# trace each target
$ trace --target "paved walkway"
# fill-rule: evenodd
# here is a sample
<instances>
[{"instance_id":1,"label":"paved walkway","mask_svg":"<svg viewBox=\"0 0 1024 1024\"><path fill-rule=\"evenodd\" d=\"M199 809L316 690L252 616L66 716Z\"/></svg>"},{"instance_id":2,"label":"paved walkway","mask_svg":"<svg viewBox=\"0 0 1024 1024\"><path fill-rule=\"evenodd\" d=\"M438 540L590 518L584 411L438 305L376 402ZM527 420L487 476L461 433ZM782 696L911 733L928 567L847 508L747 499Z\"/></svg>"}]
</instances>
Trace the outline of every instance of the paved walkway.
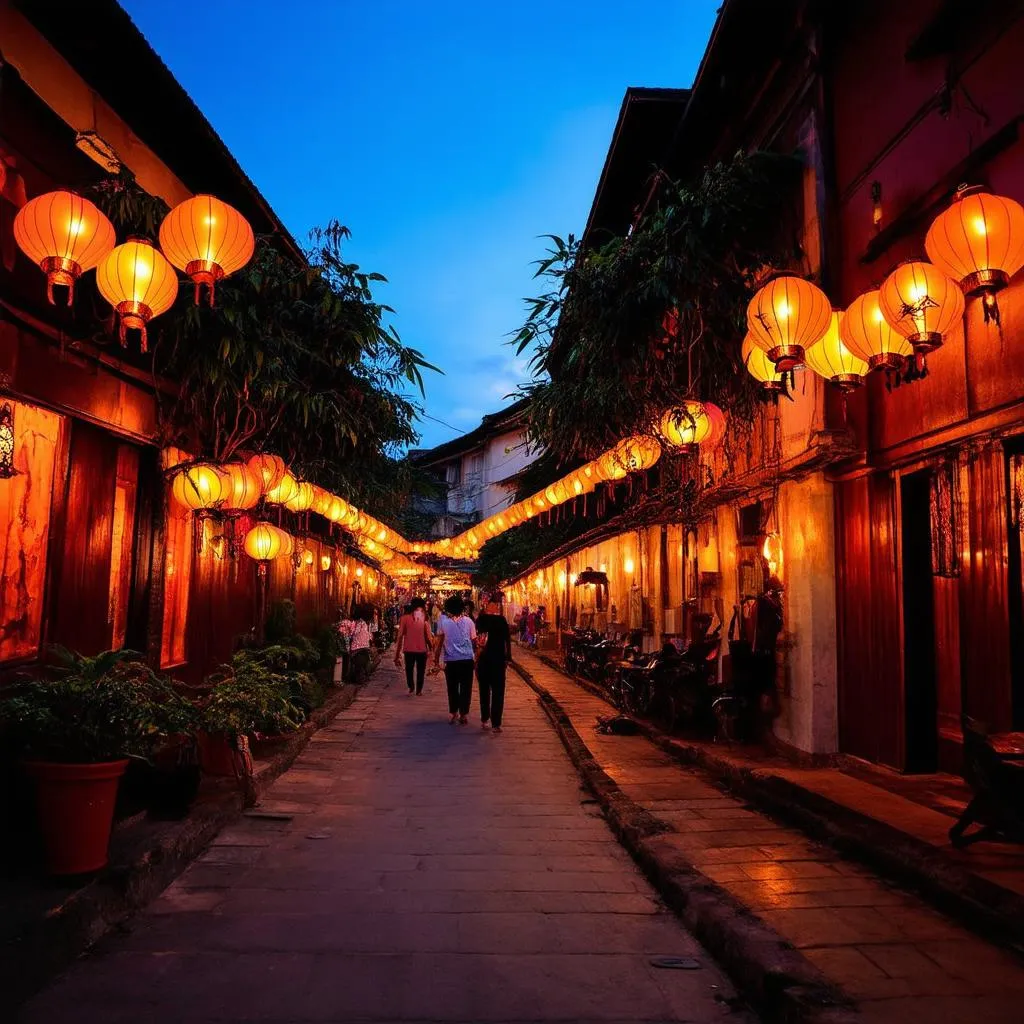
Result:
<instances>
[{"instance_id":1,"label":"paved walkway","mask_svg":"<svg viewBox=\"0 0 1024 1024\"><path fill-rule=\"evenodd\" d=\"M1024 963L973 935L908 893L900 891L862 867L841 858L829 847L810 841L800 832L781 825L719 789L697 770L684 767L643 737L605 736L592 729L597 716L610 714L609 705L527 652L515 654L537 681L558 699L597 761L629 797L675 829L674 844L684 858L736 897L860 1003L864 1024L902 1024L912 1021L947 1024L1017 1024L1024 1019Z\"/></svg>"},{"instance_id":2,"label":"paved walkway","mask_svg":"<svg viewBox=\"0 0 1024 1024\"><path fill-rule=\"evenodd\" d=\"M252 816L233 827L122 935L108 939L27 1006L25 1024L199 1024L206 1021L679 1021L752 1023L751 1014L730 1008L734 990L713 962L656 898L580 789L578 777L530 690L512 675L504 734L448 725L442 681L430 680L424 697L411 699L387 660L358 699L313 741ZM697 970L657 970L649 961L658 956L697 957Z\"/></svg>"}]
</instances>

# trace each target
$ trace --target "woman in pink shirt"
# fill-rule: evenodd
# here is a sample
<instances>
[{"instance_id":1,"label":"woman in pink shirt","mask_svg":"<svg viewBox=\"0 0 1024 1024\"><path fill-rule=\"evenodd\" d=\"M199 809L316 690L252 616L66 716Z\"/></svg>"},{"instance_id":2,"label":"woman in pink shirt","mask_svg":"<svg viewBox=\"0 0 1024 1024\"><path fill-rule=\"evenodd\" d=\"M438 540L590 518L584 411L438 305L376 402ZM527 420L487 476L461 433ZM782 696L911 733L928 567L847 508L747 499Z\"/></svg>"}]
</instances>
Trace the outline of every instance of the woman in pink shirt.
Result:
<instances>
[{"instance_id":1,"label":"woman in pink shirt","mask_svg":"<svg viewBox=\"0 0 1024 1024\"><path fill-rule=\"evenodd\" d=\"M395 659L396 666L400 665L402 653L404 649L405 669L409 695L422 695L428 651L432 648L430 626L425 613L425 603L422 598L417 597L410 603L410 611L403 615L399 623ZM416 676L414 690L414 666Z\"/></svg>"}]
</instances>

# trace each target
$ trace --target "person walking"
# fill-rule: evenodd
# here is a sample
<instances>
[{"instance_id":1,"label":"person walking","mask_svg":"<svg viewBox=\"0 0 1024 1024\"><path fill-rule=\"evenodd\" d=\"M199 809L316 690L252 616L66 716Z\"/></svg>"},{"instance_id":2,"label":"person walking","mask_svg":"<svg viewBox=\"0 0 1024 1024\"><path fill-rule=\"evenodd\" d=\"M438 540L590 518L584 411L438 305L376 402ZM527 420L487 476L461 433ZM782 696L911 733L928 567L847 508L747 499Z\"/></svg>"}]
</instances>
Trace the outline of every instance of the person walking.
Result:
<instances>
[{"instance_id":1,"label":"person walking","mask_svg":"<svg viewBox=\"0 0 1024 1024\"><path fill-rule=\"evenodd\" d=\"M373 617L373 609L369 604L358 605L353 613L354 625L350 643L353 684L363 684L369 677L371 669L371 655L370 651L371 641L370 623Z\"/></svg>"},{"instance_id":2,"label":"person walking","mask_svg":"<svg viewBox=\"0 0 1024 1024\"><path fill-rule=\"evenodd\" d=\"M399 621L394 665L399 666L403 651L406 678L409 695L422 695L428 654L432 644L430 628L425 612L425 603L422 598L416 597L411 603Z\"/></svg>"},{"instance_id":3,"label":"person walking","mask_svg":"<svg viewBox=\"0 0 1024 1024\"><path fill-rule=\"evenodd\" d=\"M477 620L478 637L486 639L477 661L477 671L482 729L492 728L493 733L501 734L506 681L506 665L512 659L510 626L503 613L500 599L493 594L485 605L484 611Z\"/></svg>"},{"instance_id":4,"label":"person walking","mask_svg":"<svg viewBox=\"0 0 1024 1024\"><path fill-rule=\"evenodd\" d=\"M439 621L434 653L434 667L438 668L442 651L445 657L445 673L448 696L450 724L458 720L461 725L467 724L472 692L474 661L474 642L477 635L475 625L465 613L465 606L462 597L452 596L444 603L444 612Z\"/></svg>"}]
</instances>

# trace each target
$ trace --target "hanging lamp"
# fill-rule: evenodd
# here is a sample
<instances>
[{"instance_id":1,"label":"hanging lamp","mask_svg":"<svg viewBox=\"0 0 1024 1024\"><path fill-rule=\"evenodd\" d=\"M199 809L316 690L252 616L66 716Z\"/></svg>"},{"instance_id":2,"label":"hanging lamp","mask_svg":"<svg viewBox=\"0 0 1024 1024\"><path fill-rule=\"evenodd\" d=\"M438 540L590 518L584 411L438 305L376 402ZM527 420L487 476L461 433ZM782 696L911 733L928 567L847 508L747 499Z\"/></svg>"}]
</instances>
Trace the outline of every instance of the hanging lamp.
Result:
<instances>
[{"instance_id":1,"label":"hanging lamp","mask_svg":"<svg viewBox=\"0 0 1024 1024\"><path fill-rule=\"evenodd\" d=\"M881 310L879 291L873 290L864 293L852 301L840 320L840 338L854 356L866 361L870 370L901 371L907 361L913 354L913 349L909 341L892 327Z\"/></svg>"},{"instance_id":2,"label":"hanging lamp","mask_svg":"<svg viewBox=\"0 0 1024 1024\"><path fill-rule=\"evenodd\" d=\"M869 369L867 361L861 357L854 354L841 338L841 327L843 312L833 311L831 322L825 336L806 351L805 356L806 365L825 380L833 384L841 391L848 392L862 386Z\"/></svg>"},{"instance_id":3,"label":"hanging lamp","mask_svg":"<svg viewBox=\"0 0 1024 1024\"><path fill-rule=\"evenodd\" d=\"M823 291L815 285L801 278L790 275L781 275L769 281L756 292L747 308L747 326L756 343L767 352L769 358L781 372L786 372L803 364L805 350L823 337L828 328L831 314L831 304Z\"/></svg>"},{"instance_id":4,"label":"hanging lamp","mask_svg":"<svg viewBox=\"0 0 1024 1024\"><path fill-rule=\"evenodd\" d=\"M178 282L173 268L164 256L146 239L132 238L108 253L97 266L96 281L99 292L114 308L120 319L119 336L122 346L127 346L127 329L139 330L141 337L140 348L143 353L148 349L147 323L171 307L177 294Z\"/></svg>"},{"instance_id":5,"label":"hanging lamp","mask_svg":"<svg viewBox=\"0 0 1024 1024\"><path fill-rule=\"evenodd\" d=\"M234 208L211 195L198 195L175 206L164 219L159 230L160 247L171 263L186 274L194 282L194 302L199 305L202 286L208 287L209 305L213 307L216 282L244 267L251 260L254 250L254 234L246 219Z\"/></svg>"},{"instance_id":6,"label":"hanging lamp","mask_svg":"<svg viewBox=\"0 0 1024 1024\"><path fill-rule=\"evenodd\" d=\"M71 191L59 190L41 195L29 201L17 211L13 226L14 238L19 247L46 275L48 302L56 305L53 291L54 285L68 288L67 305L72 305L75 284L82 273L95 267L116 245L116 237L113 225L93 203Z\"/></svg>"},{"instance_id":7,"label":"hanging lamp","mask_svg":"<svg viewBox=\"0 0 1024 1024\"><path fill-rule=\"evenodd\" d=\"M762 394L770 397L774 400L778 395L786 393L786 384L784 375L770 360L766 351L755 342L753 337L749 332L745 337L741 347L741 358L748 372L759 383Z\"/></svg>"},{"instance_id":8,"label":"hanging lamp","mask_svg":"<svg viewBox=\"0 0 1024 1024\"><path fill-rule=\"evenodd\" d=\"M929 259L937 268L958 282L962 290L969 296L982 295L985 321L1001 322L996 295L1024 265L1024 207L1013 199L993 194L979 187L960 186L950 206L936 217L925 237L925 249Z\"/></svg>"},{"instance_id":9,"label":"hanging lamp","mask_svg":"<svg viewBox=\"0 0 1024 1024\"><path fill-rule=\"evenodd\" d=\"M900 264L885 280L879 290L879 302L882 313L889 324L909 341L917 355L921 357L941 346L944 336L963 316L965 305L963 293L957 283L932 264L921 260L911 260Z\"/></svg>"}]
</instances>

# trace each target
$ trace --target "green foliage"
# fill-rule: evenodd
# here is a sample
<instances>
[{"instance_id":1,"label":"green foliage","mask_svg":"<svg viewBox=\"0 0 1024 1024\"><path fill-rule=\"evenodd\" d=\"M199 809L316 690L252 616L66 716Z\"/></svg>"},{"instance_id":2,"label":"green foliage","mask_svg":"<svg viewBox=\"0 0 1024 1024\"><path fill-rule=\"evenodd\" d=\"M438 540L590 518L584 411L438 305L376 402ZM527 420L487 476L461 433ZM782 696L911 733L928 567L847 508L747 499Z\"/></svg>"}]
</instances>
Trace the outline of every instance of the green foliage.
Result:
<instances>
[{"instance_id":1,"label":"green foliage","mask_svg":"<svg viewBox=\"0 0 1024 1024\"><path fill-rule=\"evenodd\" d=\"M317 627L314 633L313 641L319 653L319 664L321 668L333 668L335 661L345 653L341 636L336 624L332 622L324 622Z\"/></svg>"},{"instance_id":2,"label":"green foliage","mask_svg":"<svg viewBox=\"0 0 1024 1024\"><path fill-rule=\"evenodd\" d=\"M514 340L521 352L533 346L534 381L520 389L531 401L531 436L562 462L595 455L628 434L645 430L668 408L691 396L714 401L728 410L733 420L751 418L756 389L740 363L740 344L745 332L745 312L756 275L765 268L790 266L798 251L795 240L786 239L787 205L799 163L795 158L758 153L708 167L697 182L667 185L654 208L627 238L612 239L600 248L583 250L577 239L550 236L551 246L535 274L551 284L548 292L527 301L528 317Z\"/></svg>"},{"instance_id":3,"label":"green foliage","mask_svg":"<svg viewBox=\"0 0 1024 1024\"><path fill-rule=\"evenodd\" d=\"M385 281L382 275L364 272L344 257L343 246L350 232L336 220L312 232L304 260L276 239L260 237L250 265L216 285L216 308L193 305L192 287L182 287L174 306L150 325L154 370L179 384L173 404L161 409L163 440L220 460L256 448L277 452L300 474L385 514L400 506L410 473L397 448L416 439L414 391L422 392L422 370L431 368L418 351L404 345L386 318L393 311L373 298L373 286ZM153 238L167 209L163 201L144 192L127 172L95 185L92 195L114 223L120 238L135 232Z\"/></svg>"},{"instance_id":4,"label":"green foliage","mask_svg":"<svg viewBox=\"0 0 1024 1024\"><path fill-rule=\"evenodd\" d=\"M44 678L30 679L15 685L10 697L0 701L0 719L8 736L24 757L68 763L96 763L128 757L147 759L168 735L192 733L195 724L193 706L175 692L170 680L153 672L137 652L122 650L86 657L56 646L52 652L58 664Z\"/></svg>"},{"instance_id":5,"label":"green foliage","mask_svg":"<svg viewBox=\"0 0 1024 1024\"><path fill-rule=\"evenodd\" d=\"M305 717L305 710L295 698L297 692L301 693L301 681L296 678L300 674L287 670L288 655L280 648L275 647L257 651L239 651L234 655L230 666L224 666L207 679L212 685L210 692L199 704L197 719L198 728L210 734L223 733L233 738L251 734L276 735L298 729Z\"/></svg>"},{"instance_id":6,"label":"green foliage","mask_svg":"<svg viewBox=\"0 0 1024 1024\"><path fill-rule=\"evenodd\" d=\"M295 603L290 599L285 598L272 601L267 610L264 632L265 637L268 644L276 644L291 640L296 634L296 621L297 615Z\"/></svg>"}]
</instances>

